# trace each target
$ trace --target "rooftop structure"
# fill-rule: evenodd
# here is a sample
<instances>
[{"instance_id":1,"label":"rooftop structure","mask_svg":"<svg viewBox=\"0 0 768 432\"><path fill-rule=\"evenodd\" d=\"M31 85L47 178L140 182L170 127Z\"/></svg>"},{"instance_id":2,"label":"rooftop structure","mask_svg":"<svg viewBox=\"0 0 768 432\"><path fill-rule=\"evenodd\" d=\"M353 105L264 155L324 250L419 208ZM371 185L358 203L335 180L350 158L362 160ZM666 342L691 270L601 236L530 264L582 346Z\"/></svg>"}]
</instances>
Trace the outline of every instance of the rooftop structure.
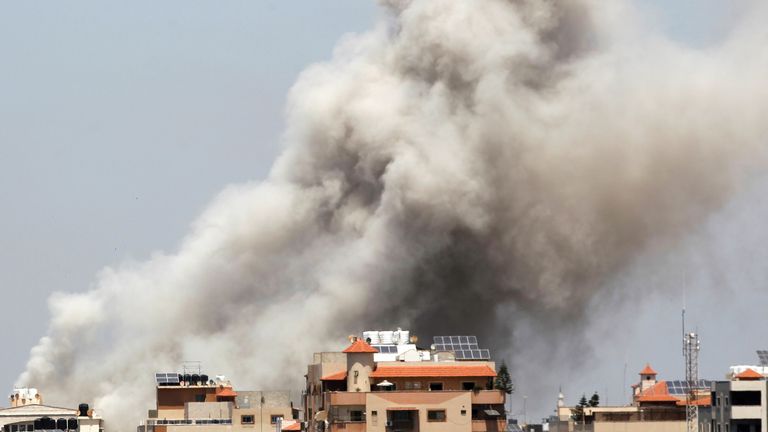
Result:
<instances>
[{"instance_id":1,"label":"rooftop structure","mask_svg":"<svg viewBox=\"0 0 768 432\"><path fill-rule=\"evenodd\" d=\"M82 404L77 408L66 408L43 405L41 395L37 389L29 388L15 389L9 397L11 408L0 409L0 428L4 432L20 432L37 431L60 432L103 432L103 420L86 404Z\"/></svg>"},{"instance_id":2,"label":"rooftop structure","mask_svg":"<svg viewBox=\"0 0 768 432\"><path fill-rule=\"evenodd\" d=\"M350 345L341 351L316 353L308 368L304 405L307 430L313 432L342 430L346 432L379 431L467 431L505 430L506 426L504 407L505 395L502 391L492 389L496 375L495 364L489 360L465 360L457 361L453 352L443 356L435 349L427 350L417 348L410 332L397 329L392 340L386 332L363 332L363 338L352 338ZM382 347L398 347L398 353L382 359ZM404 352L401 347L411 347Z\"/></svg>"},{"instance_id":3,"label":"rooftop structure","mask_svg":"<svg viewBox=\"0 0 768 432\"><path fill-rule=\"evenodd\" d=\"M245 430L275 431L279 427L283 429L294 426L297 422L298 410L293 408L289 391L240 391L233 388L231 382L221 375L211 378L201 373L156 373L156 405L154 409L149 410L146 420L138 427L138 432L235 432Z\"/></svg>"}]
</instances>

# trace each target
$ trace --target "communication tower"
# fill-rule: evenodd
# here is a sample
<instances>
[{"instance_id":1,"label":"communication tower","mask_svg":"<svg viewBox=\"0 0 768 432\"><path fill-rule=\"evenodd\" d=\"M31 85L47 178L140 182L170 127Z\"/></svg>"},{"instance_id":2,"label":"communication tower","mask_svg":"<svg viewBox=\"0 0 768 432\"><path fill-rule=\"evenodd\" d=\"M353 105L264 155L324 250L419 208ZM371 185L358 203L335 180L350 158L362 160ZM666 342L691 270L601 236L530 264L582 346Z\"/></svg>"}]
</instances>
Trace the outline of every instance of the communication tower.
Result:
<instances>
[{"instance_id":1,"label":"communication tower","mask_svg":"<svg viewBox=\"0 0 768 432\"><path fill-rule=\"evenodd\" d=\"M682 318L683 316L683 353L685 361L685 372L687 384L686 403L686 416L687 432L698 432L698 405L696 404L698 384L698 356L700 349L700 341L696 332L687 333L685 330L685 310L683 309Z\"/></svg>"}]
</instances>

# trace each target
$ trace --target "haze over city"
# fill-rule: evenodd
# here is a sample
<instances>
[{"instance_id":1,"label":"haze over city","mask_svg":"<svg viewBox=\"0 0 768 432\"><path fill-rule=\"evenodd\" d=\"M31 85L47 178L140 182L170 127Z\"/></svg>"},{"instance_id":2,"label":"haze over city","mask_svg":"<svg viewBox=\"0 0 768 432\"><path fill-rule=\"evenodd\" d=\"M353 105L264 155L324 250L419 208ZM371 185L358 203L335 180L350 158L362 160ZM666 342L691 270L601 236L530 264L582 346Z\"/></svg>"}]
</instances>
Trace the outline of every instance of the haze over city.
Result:
<instances>
[{"instance_id":1,"label":"haze over city","mask_svg":"<svg viewBox=\"0 0 768 432\"><path fill-rule=\"evenodd\" d=\"M275 320L306 299L299 290L268 304L262 299L285 286L311 285L351 256L363 268L383 255L395 262L414 249L378 255L361 244L324 236L310 229L285 242L243 229L231 237L252 240L258 252L238 255L254 273L229 273L225 262L189 280L155 271L186 247L207 247L206 229L223 221L248 224L222 210L230 203L245 215L267 207L257 224L280 224L315 196L304 196L267 205L265 201L283 190L260 191L270 174L303 185L317 182L333 192L335 177L323 178L338 131L316 132L336 119L326 112L344 104L340 95L325 107L325 95L338 91L413 108L388 92L386 73L370 73L362 64L380 68L378 52L408 57L405 49L379 48L393 18L376 2L337 0L330 2L134 2L124 5L89 2L36 5L24 1L0 4L0 49L6 66L0 70L0 174L1 220L0 286L7 298L4 354L0 360L0 386L53 386L60 367L65 380L77 380L90 369L44 362L67 357L39 340L54 328L53 343L76 340L81 324L94 341L82 347L89 355L108 350L117 367L90 368L94 374L135 376L128 366L134 361L150 368L150 360L130 358L142 344L131 335L144 334L137 321L82 313L94 304L121 302L117 315L160 314L164 304L187 301L184 289L163 291L160 284L184 287L211 276L210 289L190 290L189 309L200 312L252 300L254 308L225 309L209 328L194 322L172 322L189 340L147 373L163 370L179 355L200 355L210 346L233 357L206 359L210 369L223 369L241 384L258 389L272 372L247 372L238 368L236 343L214 342L218 336L272 345L275 352L306 343L307 351L339 348L346 335L373 328L407 328L423 337L457 333L456 324L421 320L413 307L381 301L379 287L391 283L393 293L412 303L424 299L416 287L449 279L442 267L417 282L399 280L391 268L365 290L370 323L325 318L321 336L309 333L312 325L289 330ZM550 286L546 270L530 272L541 287L531 299L515 290L499 290L481 301L491 305L510 295L537 311L538 319L526 320L523 306L487 322L501 325L491 329L473 319L463 325L508 362L517 391L510 398L515 413L526 399L529 417L545 417L554 410L559 387L571 403L597 390L605 403L627 403L630 385L647 362L668 378L683 378L679 312L685 306L689 325L702 337L700 376L721 380L730 365L755 362L755 350L768 347L762 332L768 243L764 130L756 127L766 102L763 77L765 52L750 51L767 36L759 21L768 11L757 1L636 1L624 3L629 12L597 9L632 21L613 23L627 39L609 39L599 46L614 55L615 69L604 75L585 67L583 85L605 78L607 100L626 83L637 116L646 90L654 89L667 105L657 107L669 122L701 127L690 159L670 150L674 162L654 172L660 177L630 192L643 193L645 217L608 214L632 235L573 241L567 245L599 245L592 252L612 263L594 279L581 272L603 266L569 262ZM362 228L363 210L379 191L365 183L336 233L362 233L385 247L396 237L439 250L440 234L423 241L382 221L369 232ZM448 224L482 227L498 213L475 188L463 194L478 199L455 211L467 220L439 220L428 227L439 233ZM365 115L346 120L376 130L359 141L393 139L377 105L349 103ZM467 250L487 245L526 259L519 246L498 246L485 237L466 242L450 259L466 264ZM697 114L710 98L727 104L734 125L705 124L724 117ZM664 47L663 59L682 63L650 63L646 71L622 71L622 62L638 68L649 47ZM319 283L351 290L362 276L351 269ZM221 292L223 286L246 286L253 275L269 281L262 295L242 296L246 289ZM491 257L479 258L480 265L500 277L473 283L503 286L508 277ZM648 239L634 240L639 221L669 225ZM620 114L600 142L623 130L654 138L656 131L624 129ZM552 287L589 281L562 304ZM681 87L704 88L713 81L712 91L680 93L692 99L690 111L676 98ZM288 363L299 389L307 357ZM326 144L329 154L305 152L309 135ZM597 91L583 99L606 111L622 103L605 103ZM531 118L571 108L568 101L540 108ZM115 293L121 285L135 289L157 283L133 298ZM247 316L266 311L256 331L248 334ZM466 168L445 158L432 174ZM432 120L429 109L412 111L402 119ZM586 113L573 128L585 138L590 117ZM630 139L640 155L647 147L662 154L666 149ZM102 296L68 296L57 293L85 293L105 285ZM417 182L428 196L440 178ZM276 275L269 268L293 259L295 265ZM313 251L298 254L305 237L313 237ZM543 173L569 164L532 164ZM279 337L306 335L307 340L270 340L270 331ZM258 361L280 363L282 356L258 354ZM598 182L573 185L576 197ZM381 87L349 84L353 79L384 83ZM402 136L419 137L423 131L402 127ZM238 325L227 324L228 313L243 314ZM337 292L311 299L318 308ZM693 206L676 205L682 196L692 196ZM554 328L574 315L573 328ZM529 227L529 219L499 218ZM322 264L323 251L335 250L329 263ZM404 8L405 2L387 1L388 9ZM693 65L711 65L697 78ZM468 183L459 180L445 190L455 191ZM482 158L488 173L499 166ZM434 208L450 208L459 202L437 203ZM440 138L448 144L455 137L446 131ZM65 398L59 389L50 388L51 396ZM607 191L611 199L634 199ZM546 160L547 154L532 153L531 159ZM34 346L39 359L28 364ZM517 196L529 186L509 189ZM554 69L534 62L530 68ZM664 84L668 72L676 80ZM151 342L156 351L163 338Z\"/></svg>"}]
</instances>

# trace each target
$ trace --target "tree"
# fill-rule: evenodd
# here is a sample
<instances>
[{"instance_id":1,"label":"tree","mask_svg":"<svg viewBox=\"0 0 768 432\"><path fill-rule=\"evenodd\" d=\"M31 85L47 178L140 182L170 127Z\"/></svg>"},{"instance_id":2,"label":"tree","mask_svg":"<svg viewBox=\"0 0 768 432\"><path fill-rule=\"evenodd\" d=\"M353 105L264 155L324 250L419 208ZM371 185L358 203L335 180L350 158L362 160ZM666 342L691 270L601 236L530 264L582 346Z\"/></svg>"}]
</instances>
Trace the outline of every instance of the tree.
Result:
<instances>
[{"instance_id":1,"label":"tree","mask_svg":"<svg viewBox=\"0 0 768 432\"><path fill-rule=\"evenodd\" d=\"M506 364L503 360L499 369L494 385L494 389L500 390L508 394L512 394L514 391L514 387Z\"/></svg>"},{"instance_id":2,"label":"tree","mask_svg":"<svg viewBox=\"0 0 768 432\"><path fill-rule=\"evenodd\" d=\"M599 396L597 392L594 392L594 393L591 397L588 403L590 407L595 407L599 406L600 400Z\"/></svg>"},{"instance_id":3,"label":"tree","mask_svg":"<svg viewBox=\"0 0 768 432\"><path fill-rule=\"evenodd\" d=\"M590 405L584 393L583 394L579 402L575 407L571 409L572 415L572 419L578 421L583 421L584 417L584 408Z\"/></svg>"}]
</instances>

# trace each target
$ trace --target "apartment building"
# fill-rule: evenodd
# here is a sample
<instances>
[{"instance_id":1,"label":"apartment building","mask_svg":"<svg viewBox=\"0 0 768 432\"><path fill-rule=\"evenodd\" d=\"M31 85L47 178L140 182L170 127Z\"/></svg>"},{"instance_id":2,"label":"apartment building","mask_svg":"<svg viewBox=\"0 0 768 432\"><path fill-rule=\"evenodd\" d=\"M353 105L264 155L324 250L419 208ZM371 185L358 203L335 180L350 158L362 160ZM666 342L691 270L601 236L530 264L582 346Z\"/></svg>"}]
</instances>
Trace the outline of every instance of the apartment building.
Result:
<instances>
[{"instance_id":1,"label":"apartment building","mask_svg":"<svg viewBox=\"0 0 768 432\"><path fill-rule=\"evenodd\" d=\"M20 388L14 390L10 397L10 408L0 409L0 428L4 432L27 432L36 431L65 432L102 432L104 428L103 420L86 404L82 404L77 408L66 408L44 405L42 395L35 388Z\"/></svg>"},{"instance_id":2,"label":"apartment building","mask_svg":"<svg viewBox=\"0 0 768 432\"><path fill-rule=\"evenodd\" d=\"M149 411L147 418L138 428L138 432L223 432L296 430L298 410L293 407L289 391L235 391L229 381L223 376L218 376L212 379L203 374L157 373L156 378L156 407Z\"/></svg>"},{"instance_id":3,"label":"apartment building","mask_svg":"<svg viewBox=\"0 0 768 432\"><path fill-rule=\"evenodd\" d=\"M306 375L306 390L304 398L306 427L311 432L337 431L354 432L436 431L477 432L506 430L504 413L505 393L493 389L493 382L496 376L495 363L489 360L487 350L478 350L476 338L468 336L436 337L436 341L443 342L443 338L456 343L435 343L429 350L417 348L414 339L407 338L398 342L385 340L373 346L369 342L373 338L352 337L350 345L340 352L316 353ZM383 350L396 355L377 362L377 357Z\"/></svg>"},{"instance_id":4,"label":"apartment building","mask_svg":"<svg viewBox=\"0 0 768 432\"><path fill-rule=\"evenodd\" d=\"M700 428L700 432L759 432L767 430L768 385L764 375L755 370L765 370L761 367L749 368L743 368L735 367L743 370L737 373L732 371L727 381L717 381L712 384L712 404L711 409L700 412L700 419L706 422L705 428Z\"/></svg>"},{"instance_id":5,"label":"apartment building","mask_svg":"<svg viewBox=\"0 0 768 432\"><path fill-rule=\"evenodd\" d=\"M566 406L561 392L558 399L558 416L550 422L550 432L571 432L575 431L596 432L683 432L687 431L686 416L687 396L690 388L685 380L657 380L657 373L649 364L639 372L639 381L632 385L632 401L628 405L587 407L579 408ZM701 409L709 409L711 401L709 389L711 381L700 380L693 385L696 398L691 402ZM700 420L699 431L704 432L705 421Z\"/></svg>"}]
</instances>

